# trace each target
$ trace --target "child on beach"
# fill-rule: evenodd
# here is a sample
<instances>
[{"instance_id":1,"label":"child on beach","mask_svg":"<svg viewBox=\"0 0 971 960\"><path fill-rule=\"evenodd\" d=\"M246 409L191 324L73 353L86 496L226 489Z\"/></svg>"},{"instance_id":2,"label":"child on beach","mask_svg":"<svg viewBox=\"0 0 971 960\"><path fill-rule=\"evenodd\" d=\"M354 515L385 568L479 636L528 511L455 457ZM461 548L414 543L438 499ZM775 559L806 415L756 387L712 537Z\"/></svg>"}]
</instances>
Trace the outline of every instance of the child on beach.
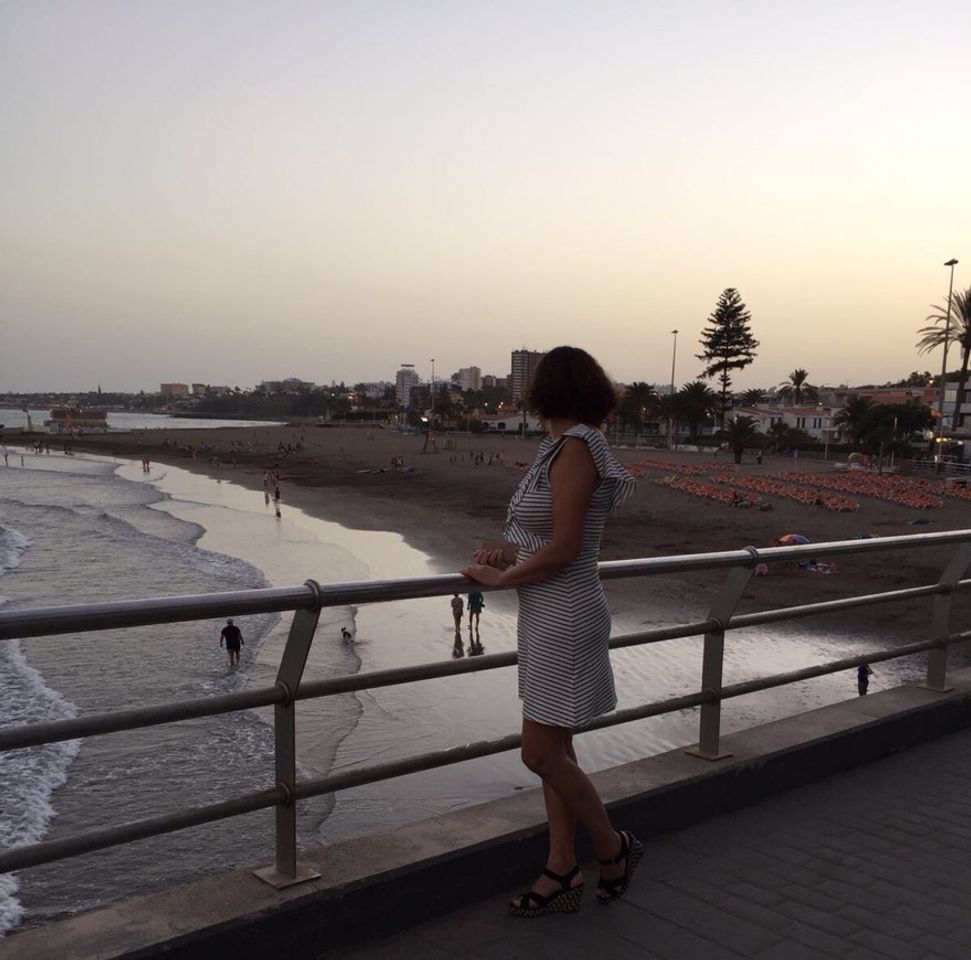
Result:
<instances>
[{"instance_id":1,"label":"child on beach","mask_svg":"<svg viewBox=\"0 0 971 960\"><path fill-rule=\"evenodd\" d=\"M456 635L460 630L463 618L464 608L464 602L458 594L454 594L451 603L451 611L452 609Z\"/></svg>"}]
</instances>

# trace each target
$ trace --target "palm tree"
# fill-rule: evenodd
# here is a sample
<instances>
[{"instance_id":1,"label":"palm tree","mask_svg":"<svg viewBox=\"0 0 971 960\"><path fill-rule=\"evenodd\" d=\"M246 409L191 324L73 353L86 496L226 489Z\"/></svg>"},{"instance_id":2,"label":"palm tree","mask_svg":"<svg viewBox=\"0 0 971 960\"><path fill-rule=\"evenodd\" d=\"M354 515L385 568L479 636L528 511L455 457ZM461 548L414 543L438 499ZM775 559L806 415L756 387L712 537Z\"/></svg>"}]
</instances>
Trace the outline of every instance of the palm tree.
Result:
<instances>
[{"instance_id":1,"label":"palm tree","mask_svg":"<svg viewBox=\"0 0 971 960\"><path fill-rule=\"evenodd\" d=\"M718 395L702 381L698 380L685 384L677 394L677 399L683 418L688 424L691 443L695 442L700 425L712 414L718 411Z\"/></svg>"},{"instance_id":2,"label":"palm tree","mask_svg":"<svg viewBox=\"0 0 971 960\"><path fill-rule=\"evenodd\" d=\"M779 395L784 400L792 400L797 406L803 402L815 402L818 395L817 389L808 382L808 372L802 368L797 368L790 374L788 379L780 384Z\"/></svg>"},{"instance_id":3,"label":"palm tree","mask_svg":"<svg viewBox=\"0 0 971 960\"><path fill-rule=\"evenodd\" d=\"M683 416L683 405L680 394L658 396L656 408L659 419L670 422L672 439L676 444L680 429L680 422Z\"/></svg>"},{"instance_id":4,"label":"palm tree","mask_svg":"<svg viewBox=\"0 0 971 960\"><path fill-rule=\"evenodd\" d=\"M744 391L740 397L740 404L745 407L751 407L761 403L765 392L760 388L751 388Z\"/></svg>"},{"instance_id":5,"label":"palm tree","mask_svg":"<svg viewBox=\"0 0 971 960\"><path fill-rule=\"evenodd\" d=\"M653 387L645 382L635 382L625 388L623 395L618 406L618 417L624 430L629 426L634 427L635 432L639 432L649 412L654 410L658 399Z\"/></svg>"},{"instance_id":6,"label":"palm tree","mask_svg":"<svg viewBox=\"0 0 971 960\"><path fill-rule=\"evenodd\" d=\"M863 441L873 424L874 418L875 405L871 398L855 396L849 399L846 404L833 418L833 425L837 428L840 435L848 436L851 442L859 444Z\"/></svg>"},{"instance_id":7,"label":"palm tree","mask_svg":"<svg viewBox=\"0 0 971 960\"><path fill-rule=\"evenodd\" d=\"M756 445L761 441L762 435L759 431L755 418L743 415L739 415L730 420L726 424L719 432L718 437L725 441L732 450L736 464L740 464L746 447Z\"/></svg>"},{"instance_id":8,"label":"palm tree","mask_svg":"<svg viewBox=\"0 0 971 960\"><path fill-rule=\"evenodd\" d=\"M781 419L771 423L767 431L767 436L771 441L776 452L781 452L787 447L788 437L791 429Z\"/></svg>"},{"instance_id":9,"label":"palm tree","mask_svg":"<svg viewBox=\"0 0 971 960\"><path fill-rule=\"evenodd\" d=\"M934 325L918 329L919 339L916 346L918 353L926 353L944 344L945 340L959 343L961 347L962 359L955 406L952 420L952 429L957 429L960 424L960 414L965 396L965 386L971 354L971 286L963 292L957 290L951 298L951 315L949 324L946 307L932 306L932 310L937 311L925 317L925 321L933 321Z\"/></svg>"}]
</instances>

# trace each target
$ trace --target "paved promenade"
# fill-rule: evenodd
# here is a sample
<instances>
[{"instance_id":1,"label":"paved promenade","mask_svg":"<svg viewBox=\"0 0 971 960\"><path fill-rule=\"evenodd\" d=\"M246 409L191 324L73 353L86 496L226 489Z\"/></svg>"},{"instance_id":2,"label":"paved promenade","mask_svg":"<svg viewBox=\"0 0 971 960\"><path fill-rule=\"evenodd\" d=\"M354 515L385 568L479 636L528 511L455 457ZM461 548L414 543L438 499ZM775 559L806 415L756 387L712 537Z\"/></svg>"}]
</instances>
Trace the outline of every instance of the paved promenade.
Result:
<instances>
[{"instance_id":1,"label":"paved promenade","mask_svg":"<svg viewBox=\"0 0 971 960\"><path fill-rule=\"evenodd\" d=\"M329 960L484 958L491 960L568 960L572 958L722 960L742 957L763 960L808 960L814 958L925 960L971 958L971 731L964 731L679 832L655 837L625 900L605 907L594 902L595 867L587 868L587 890L581 914L520 921L503 915L507 897L489 899L420 925L391 939L327 954Z\"/></svg>"}]
</instances>

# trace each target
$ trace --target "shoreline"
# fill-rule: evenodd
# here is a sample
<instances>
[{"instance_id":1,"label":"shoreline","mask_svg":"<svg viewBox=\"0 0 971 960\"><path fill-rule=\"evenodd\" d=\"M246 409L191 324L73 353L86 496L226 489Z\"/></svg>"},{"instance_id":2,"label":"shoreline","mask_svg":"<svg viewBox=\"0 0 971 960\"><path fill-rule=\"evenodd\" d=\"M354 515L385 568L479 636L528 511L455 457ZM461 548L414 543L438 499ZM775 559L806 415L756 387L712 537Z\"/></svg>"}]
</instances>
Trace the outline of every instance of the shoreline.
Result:
<instances>
[{"instance_id":1,"label":"shoreline","mask_svg":"<svg viewBox=\"0 0 971 960\"><path fill-rule=\"evenodd\" d=\"M185 522L200 522L199 510L242 508L257 516L259 530L228 515L221 518L218 535L226 544L205 541L218 533L208 522L194 547L222 552L294 582L332 568L339 579L409 575L457 569L481 538L497 535L509 494L521 474L514 461L531 461L537 442L473 437L485 460L477 465L468 448L421 454L423 438L358 434L308 436L303 455L282 459L283 525L262 507L262 470L273 463L272 444L293 432L228 428L209 431L205 438L225 460L220 466L137 436L97 438L74 444L76 453L106 454L119 463L115 475L138 481L138 457L148 454L162 476L144 478L171 500L160 508ZM298 730L302 764L321 774L409 756L417 745L429 750L509 734L519 710L508 676L472 674L449 683L431 680L418 695L407 687L377 688L357 702L353 717L337 716L341 704L323 701ZM626 511L608 527L603 559L702 551L765 541L757 527L811 517L832 540L849 535L850 524L903 524L911 513L891 504L869 503L857 515L829 514L797 504L762 514L698 500L643 479ZM301 839L326 843L370 832L374 822L402 823L512 793L532 782L513 755L501 755L413 779L350 789L301 817ZM803 667L844 654L914 640L915 627L929 629L929 605L925 600L907 608L875 608L759 630L733 632L726 644L725 682ZM308 664L309 675L333 676L336 658L357 657L353 673L448 657L452 640L443 601L409 601L406 632L388 603L361 607L362 643L346 649L334 643L337 623L327 624ZM695 575L607 583L616 634L691 618L706 607L725 574ZM913 551L910 562L825 576L803 572L754 579L742 609L782 606L856 592L939 570L929 552ZM697 689L701 639L618 651L614 669L624 707ZM697 735L696 719L687 712L584 736L577 748L586 767L600 770L639 756L690 744ZM791 688L781 698L770 692L735 701L722 717L726 733L855 696L855 678L836 676ZM515 595L510 591L489 596L487 651L515 648ZM279 645L266 634L249 671L250 683L279 661ZM908 658L898 670L877 672L877 688L915 678L923 667ZM292 523L320 537L320 544L291 536L287 513L297 507L307 514ZM967 522L968 503L954 502L935 519ZM401 540L422 551L428 570L410 567ZM415 472L376 471L393 456L404 456ZM619 450L618 456L629 463L659 456L654 452ZM356 541L365 546L359 567L344 557ZM167 432L175 443L196 442L198 431ZM234 469L229 451L244 439L257 447L241 451ZM671 465L698 463L702 457L682 454ZM328 523L339 523L348 533L325 536ZM343 728L325 745L320 734L332 735L335 718ZM769 464L770 473L790 468L787 462ZM163 464L174 468L165 482ZM71 472L69 458L56 457ZM502 449L505 465L494 460Z\"/></svg>"},{"instance_id":2,"label":"shoreline","mask_svg":"<svg viewBox=\"0 0 971 960\"><path fill-rule=\"evenodd\" d=\"M438 453L422 453L425 437L349 427L321 428L290 426L163 431L80 437L74 448L125 458L148 458L207 476L229 480L260 492L263 472L279 464L284 515L288 504L351 529L392 531L429 556L439 572L460 570L480 541L500 536L507 502L522 472L517 465L531 463L540 440L492 435L437 435ZM769 543L773 537L797 531L816 543L865 536L971 528L971 503L947 499L942 509L921 512L892 503L862 497L858 513L837 513L771 497L772 511L741 511L651 483L658 473L644 475L619 517L608 523L602 554L603 560L715 551ZM753 581L739 609L756 610L935 582L950 556L948 549L926 549L841 560L837 576L776 573ZM652 618L654 603L687 616L706 610L724 577L719 572L697 572L684 577L651 577L647 590L639 580L612 581L608 588L611 607L627 628L672 621ZM908 637L930 627L929 604L919 601L847 611L804 621L809 627L860 635ZM648 459L670 463L674 473L683 465L712 464L711 455L622 448L613 452L627 465ZM791 459L771 457L761 465L747 463L738 468L743 475L770 476L793 468ZM954 621L971 616L971 599L959 593L954 600ZM831 472L832 463L799 460L800 471ZM302 451L280 457L279 443L294 445L302 437ZM496 601L511 611L516 603L511 592L496 594ZM404 473L389 468L392 457L401 457L412 472Z\"/></svg>"}]
</instances>

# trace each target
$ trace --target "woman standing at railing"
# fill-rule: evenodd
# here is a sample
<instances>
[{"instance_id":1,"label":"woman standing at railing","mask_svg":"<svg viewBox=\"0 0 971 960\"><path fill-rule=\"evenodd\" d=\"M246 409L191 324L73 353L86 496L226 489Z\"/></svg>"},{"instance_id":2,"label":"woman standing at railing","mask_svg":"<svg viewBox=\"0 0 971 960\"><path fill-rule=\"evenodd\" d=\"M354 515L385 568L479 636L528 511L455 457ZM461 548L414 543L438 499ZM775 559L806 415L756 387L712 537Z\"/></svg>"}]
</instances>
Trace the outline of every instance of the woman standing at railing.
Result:
<instances>
[{"instance_id":1,"label":"woman standing at railing","mask_svg":"<svg viewBox=\"0 0 971 960\"><path fill-rule=\"evenodd\" d=\"M522 759L542 780L549 825L550 847L546 867L531 889L511 902L511 913L523 917L579 910L583 880L576 858L575 835L578 821L589 831L600 867L597 897L603 904L623 895L642 855L642 845L631 833L614 829L593 783L577 764L572 733L597 716L615 709L616 699L609 655L611 620L598 573L599 552L605 521L632 491L635 481L610 454L599 427L616 404L613 387L599 364L583 350L563 346L550 351L540 363L529 389L528 406L542 417L549 434L511 499L504 536L515 547L515 564L504 550L486 546L475 553L476 564L462 571L474 581L491 586L517 586L519 599L518 651L519 695L523 702Z\"/></svg>"}]
</instances>

